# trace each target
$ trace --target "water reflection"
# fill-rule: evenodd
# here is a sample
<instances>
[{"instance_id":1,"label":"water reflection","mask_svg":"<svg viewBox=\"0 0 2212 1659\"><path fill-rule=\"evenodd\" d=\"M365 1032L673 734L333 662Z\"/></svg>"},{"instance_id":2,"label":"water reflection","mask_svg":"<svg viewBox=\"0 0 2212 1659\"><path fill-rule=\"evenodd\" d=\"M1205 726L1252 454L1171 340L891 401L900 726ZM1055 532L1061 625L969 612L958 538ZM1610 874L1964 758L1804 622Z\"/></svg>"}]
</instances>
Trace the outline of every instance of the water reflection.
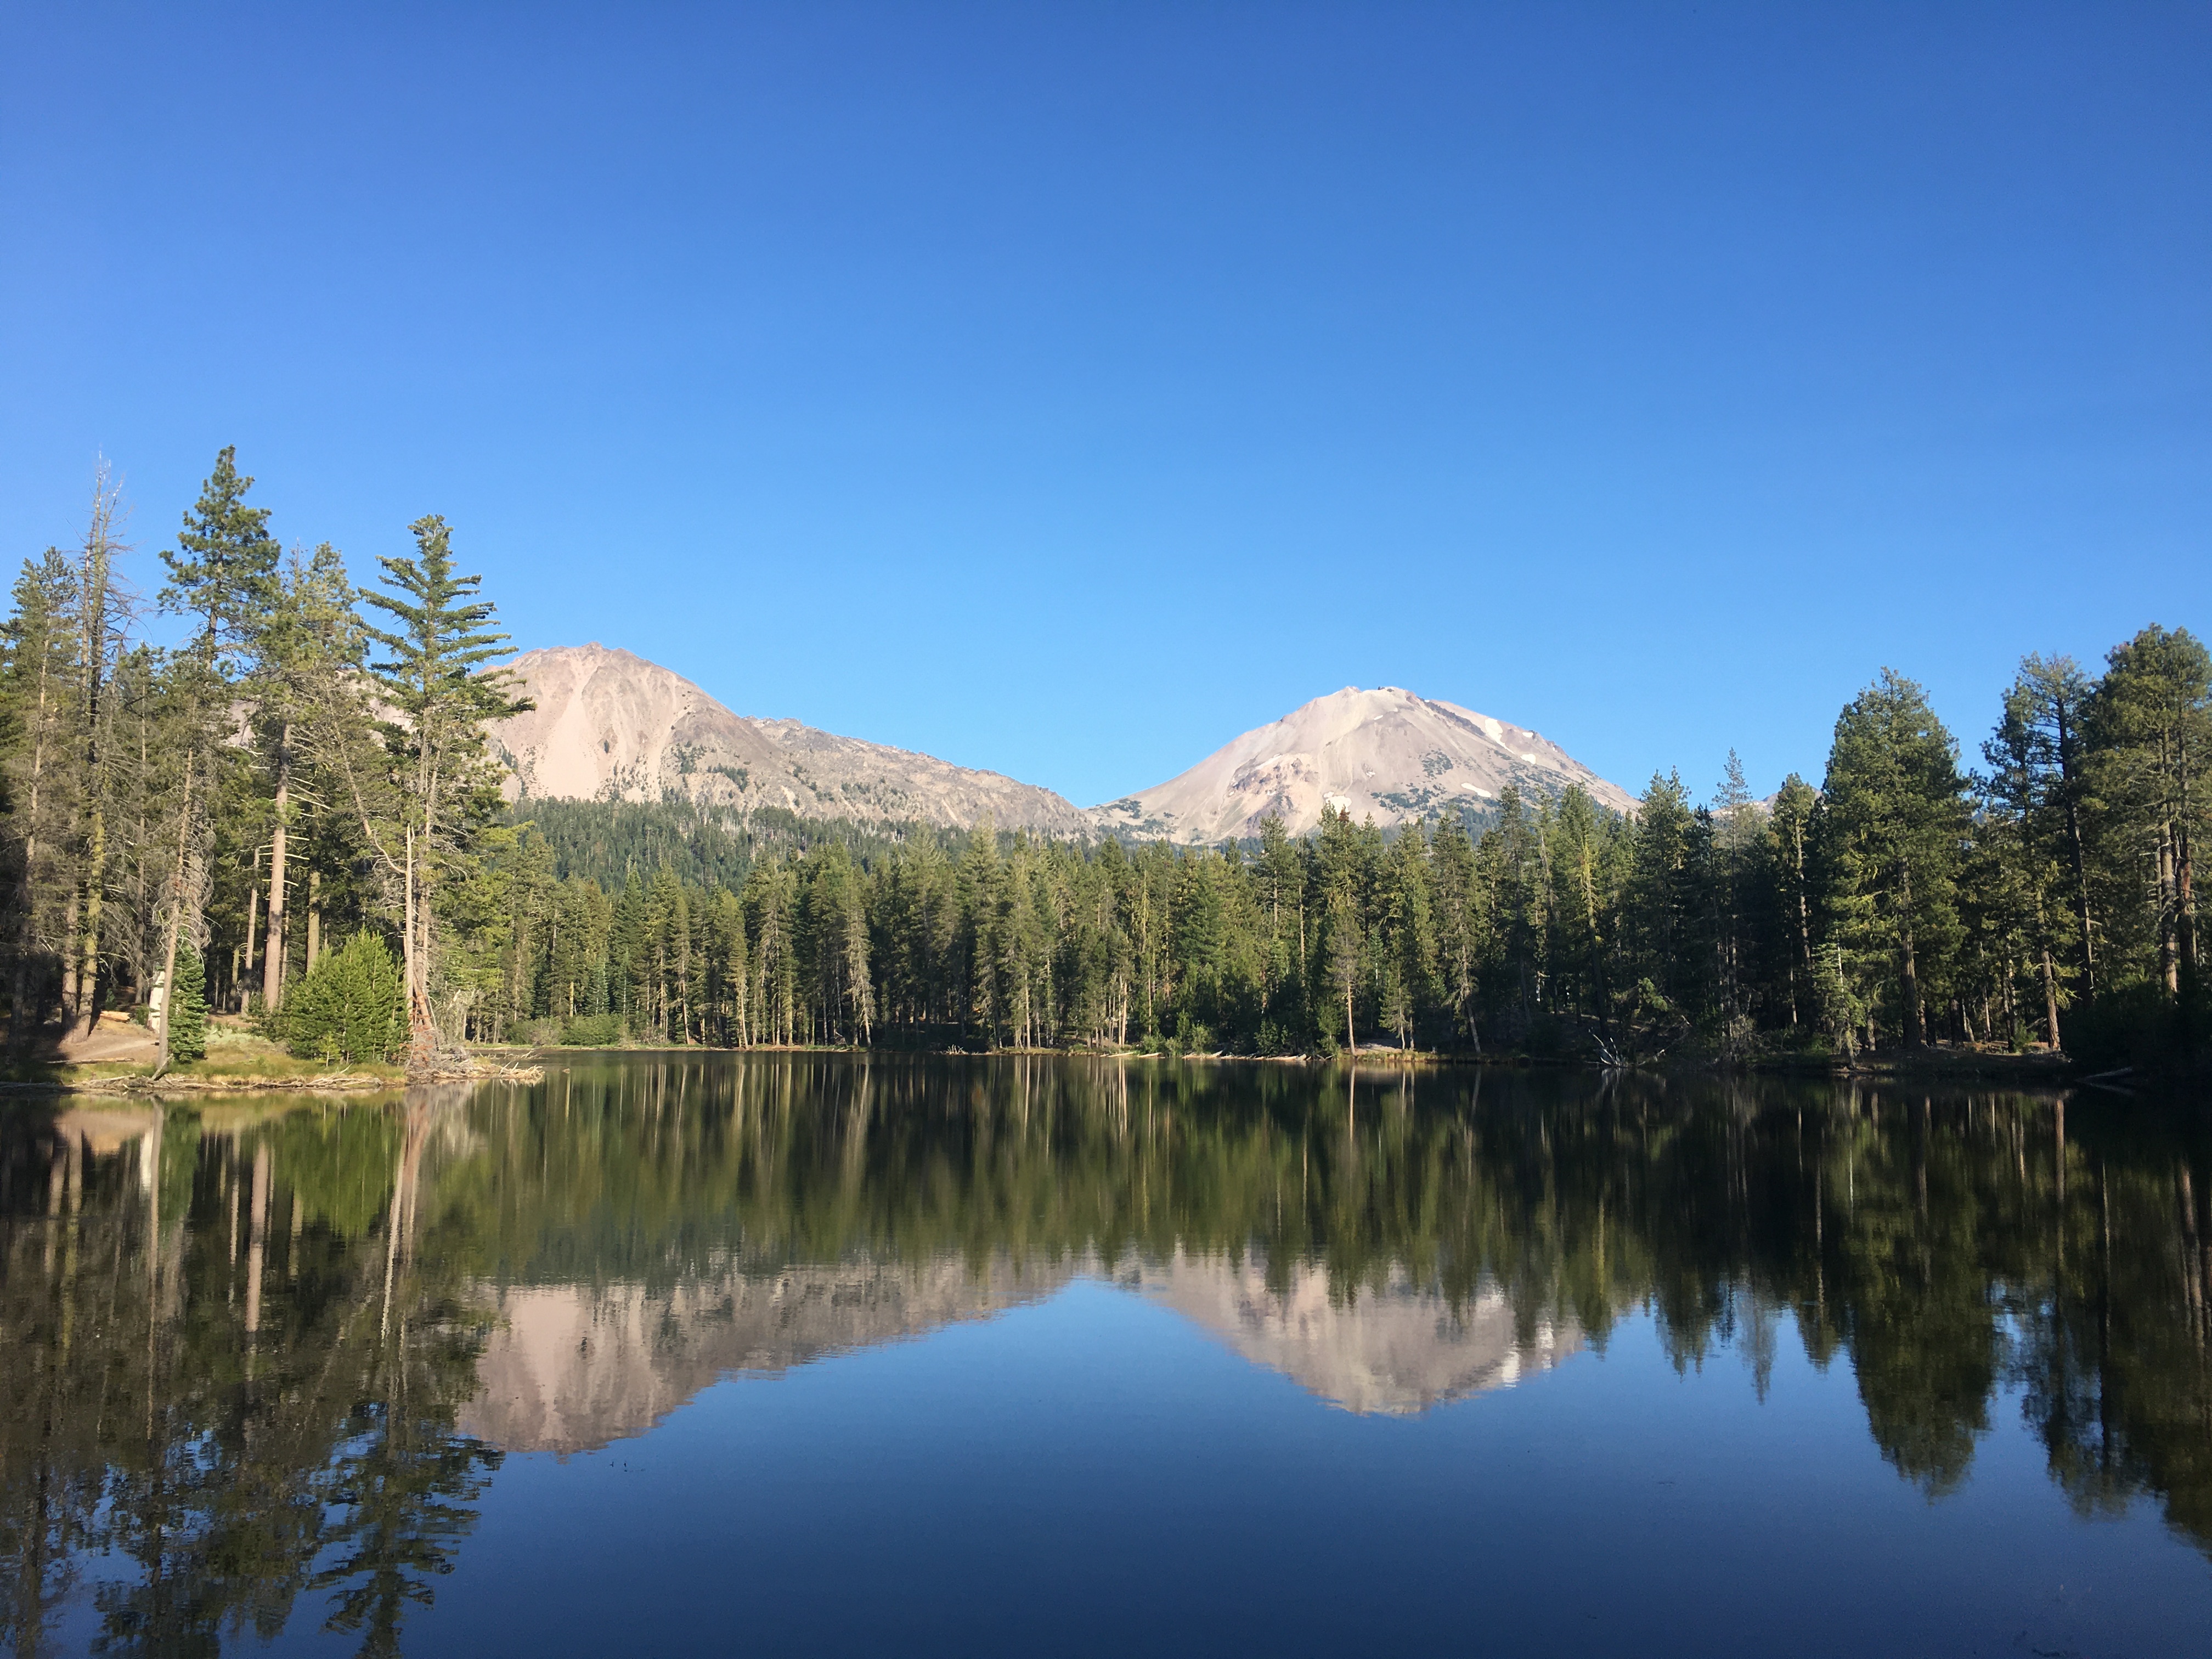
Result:
<instances>
[{"instance_id":1,"label":"water reflection","mask_svg":"<svg viewBox=\"0 0 2212 1659\"><path fill-rule=\"evenodd\" d=\"M957 1260L912 1264L866 1261L753 1269L726 1259L662 1287L629 1283L485 1287L498 1319L478 1367L482 1390L460 1415L462 1431L507 1450L574 1453L642 1432L708 1383L733 1374L774 1375L831 1352L922 1335L957 1321L983 1317L1050 1292L1073 1275L1068 1265L1025 1273L1002 1258L981 1266Z\"/></svg>"},{"instance_id":2,"label":"water reflection","mask_svg":"<svg viewBox=\"0 0 2212 1659\"><path fill-rule=\"evenodd\" d=\"M1328 1402L1355 1413L1406 1415L1490 1389L1505 1387L1578 1351L1581 1334L1571 1321L1542 1317L1526 1332L1508 1298L1494 1286L1455 1301L1399 1267L1350 1296L1340 1295L1326 1268L1297 1262L1279 1276L1262 1256L1236 1260L1178 1250L1164 1262L1140 1261L1119 1278L1126 1285L1153 1294L1249 1361L1285 1375Z\"/></svg>"},{"instance_id":3,"label":"water reflection","mask_svg":"<svg viewBox=\"0 0 2212 1659\"><path fill-rule=\"evenodd\" d=\"M1169 1306L1242 1356L1348 1411L1405 1414L1530 1376L1649 1311L1682 1368L1735 1351L1761 1376L1784 1339L1852 1370L1879 1455L1933 1496L1964 1483L2004 1390L2014 1390L2067 1500L2088 1515L2151 1494L2185 1535L2212 1549L2212 1379L2207 1379L2212 1243L2203 1131L2142 1103L1469 1073L1358 1079L1280 1066L1174 1067L1076 1060L900 1061L778 1056L581 1060L538 1085L280 1108L10 1109L0 1124L0 1624L19 1652L38 1651L64 1605L91 1608L105 1651L215 1651L228 1637L319 1620L384 1653L465 1543L477 1499L507 1451L580 1452L642 1432L709 1383L983 1318L1091 1274Z\"/></svg>"},{"instance_id":4,"label":"water reflection","mask_svg":"<svg viewBox=\"0 0 2212 1659\"><path fill-rule=\"evenodd\" d=\"M459 1139L458 1103L419 1097L402 1107L276 1115L216 1107L199 1117L113 1109L11 1114L1 1173L0 1310L7 1354L0 1549L8 1570L1 1614L19 1652L39 1650L51 1611L79 1591L98 1608L100 1651L173 1654L216 1650L224 1631L274 1634L302 1595L320 1596L331 1628L361 1633L364 1652L395 1651L403 1616L449 1561L496 1450L455 1432L456 1409L472 1395L483 1324L443 1251L414 1235L427 1148Z\"/></svg>"}]
</instances>

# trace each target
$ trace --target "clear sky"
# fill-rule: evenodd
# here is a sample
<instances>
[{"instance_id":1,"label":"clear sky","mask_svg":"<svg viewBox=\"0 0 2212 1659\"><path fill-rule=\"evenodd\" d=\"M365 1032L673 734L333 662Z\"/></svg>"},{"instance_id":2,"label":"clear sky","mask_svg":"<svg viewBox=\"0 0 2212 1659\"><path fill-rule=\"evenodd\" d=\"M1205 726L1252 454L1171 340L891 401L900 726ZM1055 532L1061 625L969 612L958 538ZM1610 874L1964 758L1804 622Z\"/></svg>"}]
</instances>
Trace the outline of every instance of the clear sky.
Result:
<instances>
[{"instance_id":1,"label":"clear sky","mask_svg":"<svg viewBox=\"0 0 2212 1659\"><path fill-rule=\"evenodd\" d=\"M96 454L125 475L143 586L219 446L233 442L285 540L336 542L362 575L421 514L443 513L520 644L620 644L689 675L731 705L998 769L1092 803L1165 779L1243 730L1344 684L1398 684L1534 727L1629 788L1672 765L1704 796L1734 744L1762 793L1793 768L1818 777L1836 709L1886 663L1924 682L1972 757L2021 653L2101 653L2148 621L2212 629L2212 7L2191 5L944 4L111 7L0 0L0 556L79 536Z\"/></svg>"}]
</instances>

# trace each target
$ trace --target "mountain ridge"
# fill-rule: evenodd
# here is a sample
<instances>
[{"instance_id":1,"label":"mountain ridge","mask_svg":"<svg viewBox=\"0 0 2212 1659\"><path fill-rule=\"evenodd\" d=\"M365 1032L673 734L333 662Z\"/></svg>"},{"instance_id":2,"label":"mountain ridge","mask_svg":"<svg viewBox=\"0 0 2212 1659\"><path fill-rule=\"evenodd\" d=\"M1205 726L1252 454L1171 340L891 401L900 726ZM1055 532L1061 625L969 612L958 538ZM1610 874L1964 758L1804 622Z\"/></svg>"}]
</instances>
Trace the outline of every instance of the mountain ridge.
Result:
<instances>
[{"instance_id":1,"label":"mountain ridge","mask_svg":"<svg viewBox=\"0 0 2212 1659\"><path fill-rule=\"evenodd\" d=\"M1577 785L1608 810L1632 811L1633 799L1534 731L1397 687L1342 688L1247 732L1162 784L1087 810L1050 790L921 753L823 732L793 719L740 716L683 676L628 651L596 643L526 650L505 665L537 707L491 726L493 750L507 769L507 798L655 803L674 797L701 807L779 808L802 817L969 829L988 817L1002 828L1202 844L1253 837L1271 815L1295 836L1315 828L1326 805L1392 827L1449 814L1479 817L1492 810L1508 786L1547 797Z\"/></svg>"}]
</instances>

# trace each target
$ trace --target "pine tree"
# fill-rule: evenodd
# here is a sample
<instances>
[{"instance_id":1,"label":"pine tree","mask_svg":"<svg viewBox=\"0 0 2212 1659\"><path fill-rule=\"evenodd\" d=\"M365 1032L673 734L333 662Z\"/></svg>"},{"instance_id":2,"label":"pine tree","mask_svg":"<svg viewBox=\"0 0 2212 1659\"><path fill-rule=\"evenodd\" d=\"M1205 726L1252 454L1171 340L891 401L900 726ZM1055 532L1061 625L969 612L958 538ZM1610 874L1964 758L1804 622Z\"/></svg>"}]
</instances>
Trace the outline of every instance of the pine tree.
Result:
<instances>
[{"instance_id":1,"label":"pine tree","mask_svg":"<svg viewBox=\"0 0 2212 1659\"><path fill-rule=\"evenodd\" d=\"M1983 753L1994 769L1993 782L2009 810L2019 815L2026 844L2033 845L2057 861L2066 878L2063 907L2075 922L2072 951L2083 1000L2094 998L2098 952L2088 844L2092 809L2087 717L2096 687L2070 658L2029 655L2004 697L2002 720Z\"/></svg>"},{"instance_id":2,"label":"pine tree","mask_svg":"<svg viewBox=\"0 0 2212 1659\"><path fill-rule=\"evenodd\" d=\"M1727 756L1723 778L1711 805L1714 903L1715 981L1723 1010L1730 1018L1742 1016L1750 997L1753 950L1752 908L1764 842L1764 814L1750 792L1738 753L1732 747Z\"/></svg>"},{"instance_id":3,"label":"pine tree","mask_svg":"<svg viewBox=\"0 0 2212 1659\"><path fill-rule=\"evenodd\" d=\"M1839 858L1839 895L1856 936L1894 972L1893 994L1905 1047L1917 1048L1924 1038L1923 1002L1929 983L1941 970L1959 938L1954 887L1968 822L1954 742L1914 683L1887 669L1844 710L1838 720L1823 793Z\"/></svg>"},{"instance_id":4,"label":"pine tree","mask_svg":"<svg viewBox=\"0 0 2212 1659\"><path fill-rule=\"evenodd\" d=\"M313 740L303 752L301 738L329 725L333 708L355 702L364 638L341 556L325 542L305 559L295 554L287 567L256 586L256 597L263 601L254 632L252 684L257 737L268 764L271 787L266 939L261 989L264 1006L273 1009L282 1002L289 957L291 838L295 826L295 775L313 754Z\"/></svg>"},{"instance_id":5,"label":"pine tree","mask_svg":"<svg viewBox=\"0 0 2212 1659\"><path fill-rule=\"evenodd\" d=\"M129 606L117 574L116 561L131 549L117 534L122 518L121 495L103 459L97 469L88 531L76 564L76 591L73 597L76 691L70 734L75 750L70 819L64 836L69 869L64 909L61 977L65 1019L82 1019L88 1030L96 1021L105 994L99 978L106 957L103 914L112 856L107 836L109 752L106 744L113 717L109 692L112 669L123 648Z\"/></svg>"},{"instance_id":6,"label":"pine tree","mask_svg":"<svg viewBox=\"0 0 2212 1659\"><path fill-rule=\"evenodd\" d=\"M1481 969L1492 944L1490 925L1478 868L1475 846L1461 819L1453 816L1439 826L1431 851L1432 886L1442 992L1453 1030L1464 1029L1468 1043L1479 1054L1482 1047L1475 1006Z\"/></svg>"},{"instance_id":7,"label":"pine tree","mask_svg":"<svg viewBox=\"0 0 2212 1659\"><path fill-rule=\"evenodd\" d=\"M189 939L179 940L177 954L173 993L165 1008L169 1058L187 1062L205 1058L208 1027L204 966L199 952Z\"/></svg>"},{"instance_id":8,"label":"pine tree","mask_svg":"<svg viewBox=\"0 0 2212 1659\"><path fill-rule=\"evenodd\" d=\"M1299 848L1291 842L1279 817L1272 814L1261 823L1260 851L1255 869L1259 908L1267 929L1262 1012L1279 1030L1304 1024L1297 991L1303 983L1306 953L1306 900L1304 860Z\"/></svg>"},{"instance_id":9,"label":"pine tree","mask_svg":"<svg viewBox=\"0 0 2212 1659\"><path fill-rule=\"evenodd\" d=\"M8 850L15 866L13 955L9 1052L19 1055L36 1019L36 1006L58 990L49 972L64 939L62 848L71 780L67 744L75 638L71 605L76 583L64 556L51 548L40 561L27 561L13 590L14 608L0 641L0 719L4 719L9 761L5 773Z\"/></svg>"},{"instance_id":10,"label":"pine tree","mask_svg":"<svg viewBox=\"0 0 2212 1659\"><path fill-rule=\"evenodd\" d=\"M185 515L177 550L161 551L170 576L159 598L164 611L195 615L201 623L194 647L211 670L225 654L252 647L276 597L280 546L267 532L268 509L246 506L245 497L255 480L236 472L234 447L223 447L194 507Z\"/></svg>"},{"instance_id":11,"label":"pine tree","mask_svg":"<svg viewBox=\"0 0 2212 1659\"><path fill-rule=\"evenodd\" d=\"M396 772L398 799L380 813L365 779L352 780L365 833L402 890L403 965L410 1029L410 1073L432 1065L438 1039L431 1006L434 915L441 890L495 807L496 794L486 766L485 726L535 706L512 696L507 677L483 671L508 641L493 627L495 606L478 597L482 577L455 574L446 521L434 514L415 522L416 557L378 559L389 593L362 590L362 600L394 619L393 629L368 627L364 632L385 653L368 665L379 694L397 716L379 725Z\"/></svg>"},{"instance_id":12,"label":"pine tree","mask_svg":"<svg viewBox=\"0 0 2212 1659\"><path fill-rule=\"evenodd\" d=\"M1513 1018L1508 1035L1525 1037L1546 1007L1552 921L1548 845L1541 809L1531 806L1516 786L1509 783L1500 793L1497 816L1478 845L1478 859L1488 891L1488 907L1495 926L1494 985L1490 994L1493 1007L1509 1010Z\"/></svg>"},{"instance_id":13,"label":"pine tree","mask_svg":"<svg viewBox=\"0 0 2212 1659\"><path fill-rule=\"evenodd\" d=\"M1819 794L1793 771L1777 793L1765 826L1769 898L1778 961L1778 1001L1792 1027L1815 1018L1820 1006L1813 993L1816 972L1814 959L1814 915L1817 873L1814 851L1818 834Z\"/></svg>"},{"instance_id":14,"label":"pine tree","mask_svg":"<svg viewBox=\"0 0 2212 1659\"><path fill-rule=\"evenodd\" d=\"M842 843L832 842L814 856L800 902L800 928L812 969L812 985L830 1039L866 1043L874 1019L867 924L860 878Z\"/></svg>"},{"instance_id":15,"label":"pine tree","mask_svg":"<svg viewBox=\"0 0 2212 1659\"><path fill-rule=\"evenodd\" d=\"M1677 774L1655 775L1639 802L1634 825L1624 924L1629 938L1642 1017L1679 1027L1693 1026L1703 1015L1705 969L1699 878L1710 820L1702 824Z\"/></svg>"},{"instance_id":16,"label":"pine tree","mask_svg":"<svg viewBox=\"0 0 2212 1659\"><path fill-rule=\"evenodd\" d=\"M388 1060L405 1042L406 1029L400 973L381 937L365 928L325 957L295 985L281 1012L277 1026L295 1055L345 1063Z\"/></svg>"},{"instance_id":17,"label":"pine tree","mask_svg":"<svg viewBox=\"0 0 2212 1659\"><path fill-rule=\"evenodd\" d=\"M1610 868L1615 826L1602 817L1585 790L1571 786L1547 811L1550 826L1543 836L1549 849L1547 943L1550 998L1560 1009L1577 1009L1605 1031L1613 1018L1613 875Z\"/></svg>"},{"instance_id":18,"label":"pine tree","mask_svg":"<svg viewBox=\"0 0 2212 1659\"><path fill-rule=\"evenodd\" d=\"M973 830L957 870L957 906L963 921L953 950L957 1015L963 1041L973 1030L979 1030L988 1043L1000 1042L998 959L999 891L1003 871L994 822L987 816Z\"/></svg>"},{"instance_id":19,"label":"pine tree","mask_svg":"<svg viewBox=\"0 0 2212 1659\"><path fill-rule=\"evenodd\" d=\"M1357 1050L1356 994L1362 979L1366 951L1357 908L1349 893L1340 890L1328 898L1324 919L1325 957L1328 984L1334 997L1340 1000L1344 1022L1343 1048L1349 1053Z\"/></svg>"},{"instance_id":20,"label":"pine tree","mask_svg":"<svg viewBox=\"0 0 2212 1659\"><path fill-rule=\"evenodd\" d=\"M2193 884L2193 848L2212 804L2205 772L2212 756L2212 657L2188 630L2153 625L2113 649L2088 711L2104 794L2130 855L2144 860L2149 872L2151 928L2159 981L2186 1007L2194 1007L2197 955Z\"/></svg>"},{"instance_id":21,"label":"pine tree","mask_svg":"<svg viewBox=\"0 0 2212 1659\"><path fill-rule=\"evenodd\" d=\"M1376 906L1382 939L1385 1023L1398 1037L1401 1048L1407 1047L1420 1012L1434 1005L1437 993L1437 957L1431 906L1428 845L1419 824L1408 824L1402 829L1382 860Z\"/></svg>"}]
</instances>

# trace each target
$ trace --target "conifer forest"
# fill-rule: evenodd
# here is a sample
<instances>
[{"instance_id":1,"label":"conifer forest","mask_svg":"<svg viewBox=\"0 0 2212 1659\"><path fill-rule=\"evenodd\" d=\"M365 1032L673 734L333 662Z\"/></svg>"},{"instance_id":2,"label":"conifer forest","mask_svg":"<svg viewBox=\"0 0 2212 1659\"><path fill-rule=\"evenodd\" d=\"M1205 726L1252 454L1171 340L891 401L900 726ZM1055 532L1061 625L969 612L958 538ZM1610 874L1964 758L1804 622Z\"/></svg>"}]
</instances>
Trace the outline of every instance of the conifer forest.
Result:
<instances>
[{"instance_id":1,"label":"conifer forest","mask_svg":"<svg viewBox=\"0 0 2212 1659\"><path fill-rule=\"evenodd\" d=\"M333 547L283 547L226 449L173 538L130 559L118 489L101 475L81 544L27 560L15 580L0 670L8 1043L19 1058L71 1024L161 1004L163 988L358 1059L485 1041L1335 1054L1349 1042L1473 1054L1735 1062L1956 1043L2064 1048L2079 1060L2181 1060L2208 1027L2193 901L2193 853L2212 753L2212 658L2187 629L2149 624L2093 665L2034 654L2021 661L1995 731L1962 744L1911 678L1885 668L1838 713L1824 775L1755 799L1734 758L1710 797L1671 772L1651 779L1632 815L1612 814L1572 787L1552 799L1507 793L1486 816L1383 831L1330 813L1315 835L1202 848L716 813L689 803L504 802L485 727L522 705L493 664L508 653L495 610L434 516L360 589Z\"/></svg>"}]
</instances>

